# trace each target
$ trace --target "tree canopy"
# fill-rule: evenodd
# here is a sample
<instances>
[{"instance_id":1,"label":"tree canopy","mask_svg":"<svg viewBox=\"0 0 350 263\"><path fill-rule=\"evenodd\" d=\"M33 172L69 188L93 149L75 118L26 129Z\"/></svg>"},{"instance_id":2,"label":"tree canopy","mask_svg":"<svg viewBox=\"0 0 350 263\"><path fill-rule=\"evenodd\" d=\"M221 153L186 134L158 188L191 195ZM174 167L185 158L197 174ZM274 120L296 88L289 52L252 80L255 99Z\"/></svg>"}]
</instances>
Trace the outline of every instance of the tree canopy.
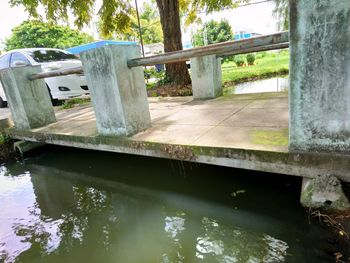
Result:
<instances>
[{"instance_id":1,"label":"tree canopy","mask_svg":"<svg viewBox=\"0 0 350 263\"><path fill-rule=\"evenodd\" d=\"M193 45L196 46L200 46L217 43L226 41L234 39L233 38L233 33L232 28L229 23L226 19L222 19L220 22L214 21L216 20L211 20L203 25L203 27L198 30L193 36Z\"/></svg>"},{"instance_id":2,"label":"tree canopy","mask_svg":"<svg viewBox=\"0 0 350 263\"><path fill-rule=\"evenodd\" d=\"M61 26L34 20L24 22L12 30L12 34L9 38L5 40L5 49L8 50L23 48L41 47L65 49L70 47L92 42L93 38L88 34L79 32L78 30L74 30L66 26Z\"/></svg>"},{"instance_id":3,"label":"tree canopy","mask_svg":"<svg viewBox=\"0 0 350 263\"><path fill-rule=\"evenodd\" d=\"M140 20L142 36L144 44L147 44L163 42L163 37L160 19L156 4L152 2L150 3L144 2L142 7L140 9ZM110 38L133 41L139 38L139 31L137 19L135 11L130 18L130 27L121 32L120 31L116 32L111 32L104 36ZM100 22L99 27L102 28L102 22Z\"/></svg>"},{"instance_id":4,"label":"tree canopy","mask_svg":"<svg viewBox=\"0 0 350 263\"><path fill-rule=\"evenodd\" d=\"M198 11L204 11L208 13L230 7L234 7L238 4L244 2L249 2L249 0L156 0L159 12L162 27L165 52L169 52L183 49L182 42L180 17L180 11L186 15L186 25L198 19L197 15ZM69 11L75 16L75 25L80 28L90 22L95 12L95 0L66 0L62 1L52 0L7 0L13 5L23 5L32 17L39 18L38 9L39 6L43 6L48 20L55 21L59 19L67 20ZM102 0L101 5L97 7L97 13L101 21L100 27L102 35L107 35L114 32L122 33L130 29L135 10L132 5L133 0ZM190 77L185 62L167 64L166 70L167 78L170 81L181 85L190 83Z\"/></svg>"}]
</instances>

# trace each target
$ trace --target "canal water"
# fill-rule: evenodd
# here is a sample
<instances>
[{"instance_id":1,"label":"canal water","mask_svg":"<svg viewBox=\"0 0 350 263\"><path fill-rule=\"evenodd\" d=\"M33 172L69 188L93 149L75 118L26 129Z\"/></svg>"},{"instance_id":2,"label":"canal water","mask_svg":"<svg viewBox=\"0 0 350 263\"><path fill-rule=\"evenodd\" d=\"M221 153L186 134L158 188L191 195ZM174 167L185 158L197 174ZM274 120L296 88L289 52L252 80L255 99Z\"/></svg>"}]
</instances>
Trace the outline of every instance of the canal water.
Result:
<instances>
[{"instance_id":1,"label":"canal water","mask_svg":"<svg viewBox=\"0 0 350 263\"><path fill-rule=\"evenodd\" d=\"M165 160L65 148L53 148L45 153L17 163L0 166L0 262L143 262L299 262L334 262L334 247L327 241L330 235L320 224L310 221L306 212L299 204L300 178L274 175L263 173Z\"/></svg>"},{"instance_id":2,"label":"canal water","mask_svg":"<svg viewBox=\"0 0 350 263\"><path fill-rule=\"evenodd\" d=\"M253 93L274 92L284 92L288 91L289 87L289 78L287 77L275 77L277 78L263 79L264 80L251 81L234 85L235 86L228 87L224 89L224 93L227 94L244 94Z\"/></svg>"}]
</instances>

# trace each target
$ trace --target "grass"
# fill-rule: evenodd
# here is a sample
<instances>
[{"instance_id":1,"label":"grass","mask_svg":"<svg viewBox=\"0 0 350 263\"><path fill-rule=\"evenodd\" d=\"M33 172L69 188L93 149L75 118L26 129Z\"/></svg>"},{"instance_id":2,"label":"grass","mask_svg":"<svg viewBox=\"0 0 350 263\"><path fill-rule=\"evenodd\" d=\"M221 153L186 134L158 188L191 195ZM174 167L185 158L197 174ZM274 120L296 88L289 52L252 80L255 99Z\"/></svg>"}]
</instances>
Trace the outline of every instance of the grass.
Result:
<instances>
[{"instance_id":1,"label":"grass","mask_svg":"<svg viewBox=\"0 0 350 263\"><path fill-rule=\"evenodd\" d=\"M2 145L6 143L8 140L9 142L9 138L7 136L0 133L0 145Z\"/></svg>"},{"instance_id":2,"label":"grass","mask_svg":"<svg viewBox=\"0 0 350 263\"><path fill-rule=\"evenodd\" d=\"M277 52L269 52L257 53L257 58L254 66L244 67L237 67L233 61L229 62L222 63L222 80L223 84L233 84L237 83L244 82L254 79L260 79L267 78L272 76L281 75L287 75L289 71L289 51L285 50Z\"/></svg>"},{"instance_id":3,"label":"grass","mask_svg":"<svg viewBox=\"0 0 350 263\"><path fill-rule=\"evenodd\" d=\"M73 108L77 106L81 106L89 104L91 100L90 98L74 98L67 100L61 105L59 109L62 110L69 109Z\"/></svg>"}]
</instances>

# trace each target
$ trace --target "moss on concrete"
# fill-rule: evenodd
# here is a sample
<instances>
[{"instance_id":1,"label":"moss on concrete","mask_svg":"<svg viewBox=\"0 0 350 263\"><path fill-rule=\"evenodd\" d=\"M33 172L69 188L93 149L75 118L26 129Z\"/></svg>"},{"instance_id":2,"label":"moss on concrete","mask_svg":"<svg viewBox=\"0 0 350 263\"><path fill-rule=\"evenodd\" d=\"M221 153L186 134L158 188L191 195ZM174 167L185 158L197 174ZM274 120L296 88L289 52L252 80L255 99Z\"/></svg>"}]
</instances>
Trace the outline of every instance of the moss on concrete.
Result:
<instances>
[{"instance_id":1,"label":"moss on concrete","mask_svg":"<svg viewBox=\"0 0 350 263\"><path fill-rule=\"evenodd\" d=\"M247 169L251 169L284 174L295 175L312 178L320 174L327 174L331 173L343 181L350 182L349 169L350 171L350 155L340 154L336 155L332 154L308 153L280 151L271 151L231 148L172 144L143 141L138 141L125 137L101 136L76 136L60 134L48 134L44 133L19 130L12 128L4 129L4 132L13 138L51 144L97 150L98 150L164 158L174 159L219 165ZM261 141L266 143L266 137L263 141L260 137ZM286 136L286 131L282 132Z\"/></svg>"},{"instance_id":2,"label":"moss on concrete","mask_svg":"<svg viewBox=\"0 0 350 263\"><path fill-rule=\"evenodd\" d=\"M288 146L288 129L283 129L275 131L267 130L251 130L250 135L254 144L264 145L281 146Z\"/></svg>"}]
</instances>

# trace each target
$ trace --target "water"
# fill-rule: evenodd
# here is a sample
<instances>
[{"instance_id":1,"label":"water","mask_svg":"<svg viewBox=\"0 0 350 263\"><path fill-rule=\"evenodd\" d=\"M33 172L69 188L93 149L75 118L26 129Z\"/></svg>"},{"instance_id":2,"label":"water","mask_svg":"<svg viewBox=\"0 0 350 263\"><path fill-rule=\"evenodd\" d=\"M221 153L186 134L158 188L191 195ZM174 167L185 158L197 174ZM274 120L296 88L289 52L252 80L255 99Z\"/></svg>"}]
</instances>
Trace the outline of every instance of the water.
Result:
<instances>
[{"instance_id":1,"label":"water","mask_svg":"<svg viewBox=\"0 0 350 263\"><path fill-rule=\"evenodd\" d=\"M318 224L309 222L308 216L299 204L300 178L279 176L205 165L197 165L166 160L60 148L55 148L43 155L11 165L2 166L0 172L0 262L165 262L334 262L334 248L326 242L330 234Z\"/></svg>"},{"instance_id":2,"label":"water","mask_svg":"<svg viewBox=\"0 0 350 263\"><path fill-rule=\"evenodd\" d=\"M229 87L225 90L225 94L243 94L252 93L273 92L283 92L288 91L289 87L289 78L278 77L277 78L273 78L248 82L235 85L236 86Z\"/></svg>"}]
</instances>

